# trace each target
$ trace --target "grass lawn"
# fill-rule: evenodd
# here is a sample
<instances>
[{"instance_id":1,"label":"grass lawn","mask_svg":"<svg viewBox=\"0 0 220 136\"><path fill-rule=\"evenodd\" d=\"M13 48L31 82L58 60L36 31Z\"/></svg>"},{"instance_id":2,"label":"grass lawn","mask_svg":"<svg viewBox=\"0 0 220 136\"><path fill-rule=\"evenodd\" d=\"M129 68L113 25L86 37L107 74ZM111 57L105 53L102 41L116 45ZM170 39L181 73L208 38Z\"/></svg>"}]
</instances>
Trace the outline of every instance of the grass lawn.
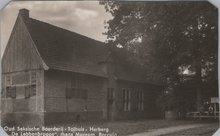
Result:
<instances>
[{"instance_id":1,"label":"grass lawn","mask_svg":"<svg viewBox=\"0 0 220 136\"><path fill-rule=\"evenodd\" d=\"M190 129L186 130L173 133L171 133L164 135L160 135L163 136L212 136L217 130L219 126L218 123L213 123L209 125L210 126L196 128L192 129Z\"/></svg>"},{"instance_id":2,"label":"grass lawn","mask_svg":"<svg viewBox=\"0 0 220 136\"><path fill-rule=\"evenodd\" d=\"M191 124L195 124L199 123L199 124L203 123L207 123L208 122L200 121L191 121L175 120L171 121L167 120L140 120L138 121L124 121L106 122L95 122L91 123L87 122L74 124L65 125L66 127L70 126L71 127L82 126L85 128L93 127L108 128L111 134L112 133L116 133L120 136L137 133L146 132L153 129L157 129L162 128L174 126ZM214 130L213 131L210 127L210 131L214 132L216 129L215 125L213 127ZM214 123L216 124L218 123ZM207 131L209 131L208 129Z\"/></svg>"}]
</instances>

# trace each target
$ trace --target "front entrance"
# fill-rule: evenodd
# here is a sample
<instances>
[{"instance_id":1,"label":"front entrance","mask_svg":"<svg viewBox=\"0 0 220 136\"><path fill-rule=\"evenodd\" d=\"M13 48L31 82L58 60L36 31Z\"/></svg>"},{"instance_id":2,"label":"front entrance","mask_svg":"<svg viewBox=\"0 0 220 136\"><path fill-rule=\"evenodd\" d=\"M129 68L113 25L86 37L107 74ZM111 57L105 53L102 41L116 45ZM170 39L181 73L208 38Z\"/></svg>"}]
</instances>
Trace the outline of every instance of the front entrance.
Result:
<instances>
[{"instance_id":1,"label":"front entrance","mask_svg":"<svg viewBox=\"0 0 220 136\"><path fill-rule=\"evenodd\" d=\"M108 88L107 93L107 119L109 120L113 120L114 105L114 89L112 88Z\"/></svg>"}]
</instances>

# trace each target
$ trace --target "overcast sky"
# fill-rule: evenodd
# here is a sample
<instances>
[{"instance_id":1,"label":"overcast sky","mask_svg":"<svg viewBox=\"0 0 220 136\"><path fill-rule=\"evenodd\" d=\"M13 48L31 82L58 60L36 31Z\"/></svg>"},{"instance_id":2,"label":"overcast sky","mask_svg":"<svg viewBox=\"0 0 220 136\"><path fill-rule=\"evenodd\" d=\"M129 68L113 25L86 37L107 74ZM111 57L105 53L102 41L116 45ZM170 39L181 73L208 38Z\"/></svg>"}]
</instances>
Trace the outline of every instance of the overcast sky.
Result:
<instances>
[{"instance_id":1,"label":"overcast sky","mask_svg":"<svg viewBox=\"0 0 220 136\"><path fill-rule=\"evenodd\" d=\"M25 8L30 10L30 17L64 28L81 34L92 38L101 41L106 41L106 36L101 34L107 30L104 27L104 21L110 19L111 15L105 12L104 6L100 5L98 1L37 1L31 2L19 1L15 1L9 3L3 10L1 14L1 52L3 52L7 43L16 19L19 9Z\"/></svg>"}]
</instances>

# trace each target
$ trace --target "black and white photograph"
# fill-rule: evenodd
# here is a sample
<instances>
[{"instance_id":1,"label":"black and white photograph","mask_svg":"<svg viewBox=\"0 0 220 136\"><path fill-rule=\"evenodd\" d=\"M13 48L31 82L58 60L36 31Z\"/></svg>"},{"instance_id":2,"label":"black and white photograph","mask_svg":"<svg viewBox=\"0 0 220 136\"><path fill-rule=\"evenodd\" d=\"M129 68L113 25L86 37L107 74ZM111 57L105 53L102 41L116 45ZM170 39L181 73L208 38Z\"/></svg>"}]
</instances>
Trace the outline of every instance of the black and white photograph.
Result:
<instances>
[{"instance_id":1,"label":"black and white photograph","mask_svg":"<svg viewBox=\"0 0 220 136\"><path fill-rule=\"evenodd\" d=\"M218 8L208 1L116 1L110 0L84 1L10 1L1 11L1 104L0 109L2 129L10 136L212 136L219 128L218 66Z\"/></svg>"}]
</instances>

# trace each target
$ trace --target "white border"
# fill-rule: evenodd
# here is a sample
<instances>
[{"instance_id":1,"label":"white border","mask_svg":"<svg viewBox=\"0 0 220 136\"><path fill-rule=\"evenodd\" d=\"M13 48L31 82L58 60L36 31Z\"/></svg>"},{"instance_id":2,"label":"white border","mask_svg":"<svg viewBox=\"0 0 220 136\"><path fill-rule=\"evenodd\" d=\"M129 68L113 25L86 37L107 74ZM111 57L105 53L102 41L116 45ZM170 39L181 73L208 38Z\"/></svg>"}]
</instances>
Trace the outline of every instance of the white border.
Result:
<instances>
[{"instance_id":1,"label":"white border","mask_svg":"<svg viewBox=\"0 0 220 136\"><path fill-rule=\"evenodd\" d=\"M220 16L219 11L220 5L220 1L218 0L207 0L214 5L214 6L218 8L218 45L220 45L220 33L219 35L220 29L220 18L219 20ZM218 85L220 85L220 79L219 81L220 77L220 46L218 46ZM220 136L220 127L214 134L213 136ZM218 97L220 94L220 90L218 87ZM219 118L220 120L220 117Z\"/></svg>"},{"instance_id":2,"label":"white border","mask_svg":"<svg viewBox=\"0 0 220 136\"><path fill-rule=\"evenodd\" d=\"M0 0L0 17L1 19L2 9L11 1L9 0ZM0 135L3 136L8 136L8 135L1 126L0 126ZM0 24L0 47L2 46L1 43L1 30L2 24ZM1 74L0 75L0 83L1 83ZM1 66L0 68L0 73L3 73L1 71ZM1 125L1 116L0 118L0 125ZM1 55L1 48L0 49L0 57ZM0 111L0 117L1 115L1 109ZM0 88L1 88L1 84L0 84ZM1 94L0 92L0 96L1 98ZM1 105L1 101L0 103Z\"/></svg>"}]
</instances>

